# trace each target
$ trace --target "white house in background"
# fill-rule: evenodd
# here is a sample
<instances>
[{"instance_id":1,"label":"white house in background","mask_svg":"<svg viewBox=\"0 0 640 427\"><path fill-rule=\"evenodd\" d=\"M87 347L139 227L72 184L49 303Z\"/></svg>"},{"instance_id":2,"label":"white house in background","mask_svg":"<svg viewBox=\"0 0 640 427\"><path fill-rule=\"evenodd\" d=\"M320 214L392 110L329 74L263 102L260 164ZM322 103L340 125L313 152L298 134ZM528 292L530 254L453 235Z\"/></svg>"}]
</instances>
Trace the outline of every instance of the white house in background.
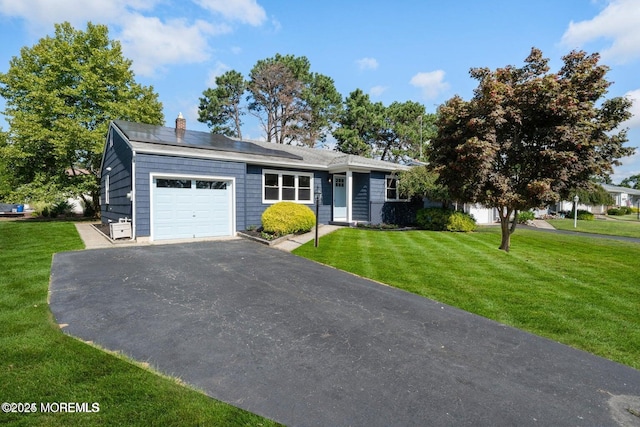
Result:
<instances>
[{"instance_id":1,"label":"white house in background","mask_svg":"<svg viewBox=\"0 0 640 427\"><path fill-rule=\"evenodd\" d=\"M602 187L613 197L615 206L621 206L630 207L637 206L640 201L640 190L606 184L602 184Z\"/></svg>"}]
</instances>

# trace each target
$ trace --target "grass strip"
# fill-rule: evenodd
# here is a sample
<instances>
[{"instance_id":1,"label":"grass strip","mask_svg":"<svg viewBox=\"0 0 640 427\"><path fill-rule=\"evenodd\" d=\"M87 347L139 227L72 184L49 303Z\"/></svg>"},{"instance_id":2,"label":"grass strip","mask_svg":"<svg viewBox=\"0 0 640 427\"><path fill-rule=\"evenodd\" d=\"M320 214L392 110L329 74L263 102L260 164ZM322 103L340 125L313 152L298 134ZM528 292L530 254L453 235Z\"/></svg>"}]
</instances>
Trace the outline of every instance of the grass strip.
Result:
<instances>
[{"instance_id":1,"label":"grass strip","mask_svg":"<svg viewBox=\"0 0 640 427\"><path fill-rule=\"evenodd\" d=\"M60 413L0 413L0 423L21 426L79 426L132 425L193 426L205 425L236 426L270 426L278 424L271 421L210 398L193 389L186 387L177 380L161 376L122 356L107 353L63 334L55 323L47 304L48 288L52 255L57 252L82 249L83 245L72 222L36 222L0 222L0 325L0 402L35 402L39 411L41 404L65 402L99 403L99 413Z\"/></svg>"},{"instance_id":2,"label":"grass strip","mask_svg":"<svg viewBox=\"0 0 640 427\"><path fill-rule=\"evenodd\" d=\"M631 216L612 219L588 221L577 221L577 227L574 228L574 219L561 219L549 220L547 221L557 229L562 230L583 232L590 233L617 236L640 238L640 221L632 219Z\"/></svg>"},{"instance_id":3,"label":"grass strip","mask_svg":"<svg viewBox=\"0 0 640 427\"><path fill-rule=\"evenodd\" d=\"M519 229L512 237L512 250L508 253L499 250L500 230L494 227L487 227L473 233L456 233L423 231L389 232L355 229L342 229L323 237L318 248L314 248L312 242L294 250L295 254L421 295L601 356L640 369L640 290L637 267L640 256L640 245L610 240L549 233Z\"/></svg>"}]
</instances>

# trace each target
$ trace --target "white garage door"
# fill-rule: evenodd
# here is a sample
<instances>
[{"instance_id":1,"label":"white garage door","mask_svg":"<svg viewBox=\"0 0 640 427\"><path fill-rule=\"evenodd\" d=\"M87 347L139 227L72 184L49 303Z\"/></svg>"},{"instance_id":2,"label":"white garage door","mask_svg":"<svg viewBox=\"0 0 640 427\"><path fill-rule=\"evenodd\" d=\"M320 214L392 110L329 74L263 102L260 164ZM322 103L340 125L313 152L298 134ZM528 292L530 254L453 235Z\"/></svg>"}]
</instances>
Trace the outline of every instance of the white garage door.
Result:
<instances>
[{"instance_id":1,"label":"white garage door","mask_svg":"<svg viewBox=\"0 0 640 427\"><path fill-rule=\"evenodd\" d=\"M233 235L232 181L228 180L155 177L152 182L152 240L181 239L226 236Z\"/></svg>"}]
</instances>

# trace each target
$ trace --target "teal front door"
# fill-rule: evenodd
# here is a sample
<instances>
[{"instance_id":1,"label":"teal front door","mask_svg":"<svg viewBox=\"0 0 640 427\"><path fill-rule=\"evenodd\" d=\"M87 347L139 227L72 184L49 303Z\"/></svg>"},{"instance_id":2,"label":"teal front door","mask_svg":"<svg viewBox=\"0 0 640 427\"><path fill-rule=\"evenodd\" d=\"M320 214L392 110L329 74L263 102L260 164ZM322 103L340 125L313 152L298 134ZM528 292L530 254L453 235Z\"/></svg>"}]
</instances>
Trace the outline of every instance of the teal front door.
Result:
<instances>
[{"instance_id":1,"label":"teal front door","mask_svg":"<svg viewBox=\"0 0 640 427\"><path fill-rule=\"evenodd\" d=\"M334 175L333 184L333 221L347 221L347 213L346 180L346 176L342 175Z\"/></svg>"}]
</instances>

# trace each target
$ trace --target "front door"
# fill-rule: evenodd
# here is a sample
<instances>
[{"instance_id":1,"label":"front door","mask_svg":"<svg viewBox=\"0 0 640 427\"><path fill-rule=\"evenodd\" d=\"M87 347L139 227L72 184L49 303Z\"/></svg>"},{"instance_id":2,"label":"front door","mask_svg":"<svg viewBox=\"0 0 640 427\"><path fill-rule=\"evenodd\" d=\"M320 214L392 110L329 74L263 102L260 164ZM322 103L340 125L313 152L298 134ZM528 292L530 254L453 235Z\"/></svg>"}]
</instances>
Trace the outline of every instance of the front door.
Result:
<instances>
[{"instance_id":1,"label":"front door","mask_svg":"<svg viewBox=\"0 0 640 427\"><path fill-rule=\"evenodd\" d=\"M342 175L334 175L333 184L333 221L347 221L347 214L346 181L346 176Z\"/></svg>"}]
</instances>

